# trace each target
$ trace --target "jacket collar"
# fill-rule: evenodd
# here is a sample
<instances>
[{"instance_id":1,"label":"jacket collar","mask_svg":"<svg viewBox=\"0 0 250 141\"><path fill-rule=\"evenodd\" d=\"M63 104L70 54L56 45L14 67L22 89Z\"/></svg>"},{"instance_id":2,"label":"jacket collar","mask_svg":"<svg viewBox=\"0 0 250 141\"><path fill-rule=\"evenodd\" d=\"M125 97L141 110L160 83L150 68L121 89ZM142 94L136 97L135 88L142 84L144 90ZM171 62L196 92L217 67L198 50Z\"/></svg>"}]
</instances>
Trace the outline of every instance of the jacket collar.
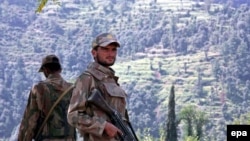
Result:
<instances>
[{"instance_id":1,"label":"jacket collar","mask_svg":"<svg viewBox=\"0 0 250 141\"><path fill-rule=\"evenodd\" d=\"M110 67L108 68L101 65L96 62L93 62L88 66L87 71L90 73L99 80L101 80L105 78L111 77L115 79L117 82L118 80L118 78L119 77L115 76L115 71L111 68Z\"/></svg>"}]
</instances>

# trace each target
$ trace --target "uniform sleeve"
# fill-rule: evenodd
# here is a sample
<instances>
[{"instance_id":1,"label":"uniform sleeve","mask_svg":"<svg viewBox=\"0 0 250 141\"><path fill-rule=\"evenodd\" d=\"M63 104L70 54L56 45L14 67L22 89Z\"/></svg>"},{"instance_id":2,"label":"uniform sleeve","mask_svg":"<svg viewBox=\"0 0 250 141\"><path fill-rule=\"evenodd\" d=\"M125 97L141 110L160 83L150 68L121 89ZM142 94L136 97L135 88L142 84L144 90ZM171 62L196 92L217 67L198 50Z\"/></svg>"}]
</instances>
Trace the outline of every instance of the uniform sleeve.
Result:
<instances>
[{"instance_id":1,"label":"uniform sleeve","mask_svg":"<svg viewBox=\"0 0 250 141\"><path fill-rule=\"evenodd\" d=\"M73 91L68 111L68 120L69 124L70 124L78 129L81 133L85 133L92 134L96 136L102 136L106 122L102 117L94 116L90 116L88 112L85 110L87 109L86 104L86 100L90 92L95 86L92 76L86 75L81 75L77 80L75 84L75 88Z\"/></svg>"},{"instance_id":2,"label":"uniform sleeve","mask_svg":"<svg viewBox=\"0 0 250 141\"><path fill-rule=\"evenodd\" d=\"M34 135L34 131L37 125L37 121L39 116L39 112L37 102L36 90L36 86L34 86L30 92L29 95L28 102L25 109L23 117L19 128L18 139L18 141L31 141Z\"/></svg>"}]
</instances>

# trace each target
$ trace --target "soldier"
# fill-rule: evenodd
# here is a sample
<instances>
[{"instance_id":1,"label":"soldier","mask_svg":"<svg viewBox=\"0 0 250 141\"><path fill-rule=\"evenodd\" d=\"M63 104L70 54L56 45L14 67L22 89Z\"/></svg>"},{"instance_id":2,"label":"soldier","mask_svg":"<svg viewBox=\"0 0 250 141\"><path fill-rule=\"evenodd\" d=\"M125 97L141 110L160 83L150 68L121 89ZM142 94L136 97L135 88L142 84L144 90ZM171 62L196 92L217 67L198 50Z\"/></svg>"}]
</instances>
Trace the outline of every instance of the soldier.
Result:
<instances>
[{"instance_id":1,"label":"soldier","mask_svg":"<svg viewBox=\"0 0 250 141\"><path fill-rule=\"evenodd\" d=\"M109 117L102 111L96 107L88 105L87 100L92 90L96 88L101 91L104 98L110 106L119 112L122 116L124 120L126 120L125 116L126 106L126 94L124 90L119 86L118 82L118 78L115 74L114 70L110 67L115 63L117 52L117 48L120 47L120 44L115 37L115 36L109 33L102 33L95 38L92 44L92 48L91 52L95 62L90 63L87 68L85 72L83 73L77 78L70 103L68 111L68 122L75 127L76 127L83 138L88 141L119 141L118 134L122 134L121 130L119 129L111 123Z\"/></svg>"},{"instance_id":2,"label":"soldier","mask_svg":"<svg viewBox=\"0 0 250 141\"><path fill-rule=\"evenodd\" d=\"M40 134L37 136L37 132L41 126L41 125L53 105L60 95L64 93L67 89L73 85L67 82L62 78L60 74L62 69L58 57L54 55L49 55L42 59L42 64L38 72L43 72L46 78L46 80L40 82L34 85L30 92L27 105L20 126L18 136L18 141L31 141L33 138L36 141L76 141L76 133L75 128L68 124L67 119L67 111L70 100L72 94L72 90L67 92L66 94L55 107L49 116L47 121L41 130Z\"/></svg>"}]
</instances>

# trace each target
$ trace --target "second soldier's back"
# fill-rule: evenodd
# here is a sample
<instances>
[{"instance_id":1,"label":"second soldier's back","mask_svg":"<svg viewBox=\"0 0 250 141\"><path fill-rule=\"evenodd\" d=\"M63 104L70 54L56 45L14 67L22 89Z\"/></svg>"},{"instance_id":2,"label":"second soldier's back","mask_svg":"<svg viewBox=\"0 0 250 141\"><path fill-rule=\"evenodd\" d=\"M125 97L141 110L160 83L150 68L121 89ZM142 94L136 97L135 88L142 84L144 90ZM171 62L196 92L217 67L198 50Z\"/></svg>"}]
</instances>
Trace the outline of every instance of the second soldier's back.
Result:
<instances>
[{"instance_id":1,"label":"second soldier's back","mask_svg":"<svg viewBox=\"0 0 250 141\"><path fill-rule=\"evenodd\" d=\"M67 111L72 93L72 90L68 91L62 98L55 106L51 113L49 113L54 104L63 93L71 88L72 84L63 79L61 75L60 76L61 70L61 66L58 58L54 55L49 55L44 58L43 59L41 67L38 72L43 72L46 78L46 80L40 82L34 85L30 92L28 101L20 127L18 137L18 141L31 141L33 138L36 141L76 141L76 135L75 128L68 124L67 119ZM47 116L48 118L44 125L45 126L41 126ZM42 131L38 133L39 129Z\"/></svg>"}]
</instances>

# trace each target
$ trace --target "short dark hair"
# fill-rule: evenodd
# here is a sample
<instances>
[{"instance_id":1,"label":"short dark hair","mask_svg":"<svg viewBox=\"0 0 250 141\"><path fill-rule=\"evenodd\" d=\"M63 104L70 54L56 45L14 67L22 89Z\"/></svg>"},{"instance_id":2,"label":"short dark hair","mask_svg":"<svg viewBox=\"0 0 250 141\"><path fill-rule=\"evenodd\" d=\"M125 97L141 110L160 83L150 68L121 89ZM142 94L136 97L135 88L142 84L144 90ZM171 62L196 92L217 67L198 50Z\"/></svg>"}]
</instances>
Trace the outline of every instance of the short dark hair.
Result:
<instances>
[{"instance_id":1,"label":"short dark hair","mask_svg":"<svg viewBox=\"0 0 250 141\"><path fill-rule=\"evenodd\" d=\"M115 42L113 42L107 45L113 45L119 47L118 45L120 45ZM103 46L97 46L92 49L96 50L101 47Z\"/></svg>"},{"instance_id":2,"label":"short dark hair","mask_svg":"<svg viewBox=\"0 0 250 141\"><path fill-rule=\"evenodd\" d=\"M52 73L62 70L61 65L58 63L46 63L48 64L44 64L43 67L44 68L45 68L49 69Z\"/></svg>"},{"instance_id":3,"label":"short dark hair","mask_svg":"<svg viewBox=\"0 0 250 141\"><path fill-rule=\"evenodd\" d=\"M93 50L97 50L99 47L100 46L95 46L97 47L93 48Z\"/></svg>"}]
</instances>

